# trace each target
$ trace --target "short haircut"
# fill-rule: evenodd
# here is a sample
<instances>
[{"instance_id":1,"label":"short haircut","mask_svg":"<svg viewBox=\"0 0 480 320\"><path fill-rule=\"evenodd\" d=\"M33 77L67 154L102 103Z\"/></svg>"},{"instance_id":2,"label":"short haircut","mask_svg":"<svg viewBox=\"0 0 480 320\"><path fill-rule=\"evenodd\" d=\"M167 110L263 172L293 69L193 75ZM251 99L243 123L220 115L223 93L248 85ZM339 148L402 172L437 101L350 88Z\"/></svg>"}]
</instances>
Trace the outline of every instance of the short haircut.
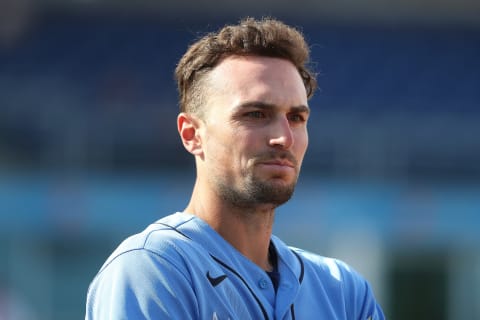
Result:
<instances>
[{"instance_id":1,"label":"short haircut","mask_svg":"<svg viewBox=\"0 0 480 320\"><path fill-rule=\"evenodd\" d=\"M309 47L300 31L273 18L265 18L258 20L251 18L245 18L236 25L227 25L215 33L209 33L191 45L180 60L175 70L175 77L178 87L180 112L198 113L205 102L206 89L203 80L208 73L224 59L230 56L259 56L279 58L290 61L297 69L305 86L308 99L312 96L317 86L315 75L309 68Z\"/></svg>"}]
</instances>

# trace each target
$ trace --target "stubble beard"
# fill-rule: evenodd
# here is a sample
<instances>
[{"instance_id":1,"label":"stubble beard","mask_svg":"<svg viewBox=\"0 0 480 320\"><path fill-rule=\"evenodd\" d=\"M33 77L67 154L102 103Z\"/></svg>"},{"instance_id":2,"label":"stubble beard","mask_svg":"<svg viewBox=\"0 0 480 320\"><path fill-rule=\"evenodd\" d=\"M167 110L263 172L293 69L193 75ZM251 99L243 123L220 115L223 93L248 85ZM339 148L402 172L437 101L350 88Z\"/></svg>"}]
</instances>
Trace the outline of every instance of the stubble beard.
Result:
<instances>
[{"instance_id":1,"label":"stubble beard","mask_svg":"<svg viewBox=\"0 0 480 320\"><path fill-rule=\"evenodd\" d=\"M229 184L224 181L217 181L217 189L221 198L232 206L240 208L254 208L263 205L270 205L275 208L287 202L293 195L297 180L296 176L294 181L288 184L282 184L273 177L271 181L263 180L257 177L251 172L244 172L243 175L245 179L243 185L239 187Z\"/></svg>"}]
</instances>

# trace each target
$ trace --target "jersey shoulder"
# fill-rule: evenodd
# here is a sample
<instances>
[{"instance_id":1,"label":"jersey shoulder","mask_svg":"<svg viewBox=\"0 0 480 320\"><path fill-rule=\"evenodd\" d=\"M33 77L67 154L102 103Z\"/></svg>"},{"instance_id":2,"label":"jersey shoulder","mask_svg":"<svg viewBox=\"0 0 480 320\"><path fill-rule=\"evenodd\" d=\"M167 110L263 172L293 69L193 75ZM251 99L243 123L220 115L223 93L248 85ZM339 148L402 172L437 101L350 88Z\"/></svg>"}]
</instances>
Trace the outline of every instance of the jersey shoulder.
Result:
<instances>
[{"instance_id":1,"label":"jersey shoulder","mask_svg":"<svg viewBox=\"0 0 480 320\"><path fill-rule=\"evenodd\" d=\"M100 273L111 264L120 260L127 264L129 260L134 260L138 258L138 255L152 255L160 257L175 264L182 260L182 252L192 244L182 245L182 243L188 243L189 239L176 229L182 222L168 221L170 215L151 224L141 232L130 236L121 242L119 246L115 249L105 262L99 272ZM165 223L165 221L171 223Z\"/></svg>"},{"instance_id":2,"label":"jersey shoulder","mask_svg":"<svg viewBox=\"0 0 480 320\"><path fill-rule=\"evenodd\" d=\"M157 222L150 225L143 231L129 237L122 242L106 261L89 286L87 297L86 319L138 319L173 318L172 314L178 315L178 319L193 319L198 313L195 302L195 294L192 289L192 278L185 260L185 254L178 249L186 239L171 228Z\"/></svg>"}]
</instances>

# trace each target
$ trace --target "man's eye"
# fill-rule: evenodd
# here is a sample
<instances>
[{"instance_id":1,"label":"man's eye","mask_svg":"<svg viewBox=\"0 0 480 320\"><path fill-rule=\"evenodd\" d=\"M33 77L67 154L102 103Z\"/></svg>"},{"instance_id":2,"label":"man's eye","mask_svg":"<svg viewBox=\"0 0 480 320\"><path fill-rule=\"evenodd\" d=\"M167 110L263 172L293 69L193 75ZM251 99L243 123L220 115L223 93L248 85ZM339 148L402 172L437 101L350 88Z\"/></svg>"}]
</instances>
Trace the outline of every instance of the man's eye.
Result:
<instances>
[{"instance_id":1,"label":"man's eye","mask_svg":"<svg viewBox=\"0 0 480 320\"><path fill-rule=\"evenodd\" d=\"M249 112L245 114L247 117L254 118L265 118L265 114L263 112L259 111L252 111L250 112Z\"/></svg>"},{"instance_id":2,"label":"man's eye","mask_svg":"<svg viewBox=\"0 0 480 320\"><path fill-rule=\"evenodd\" d=\"M300 114L293 114L289 116L289 120L295 122L304 122L305 120L305 118Z\"/></svg>"}]
</instances>

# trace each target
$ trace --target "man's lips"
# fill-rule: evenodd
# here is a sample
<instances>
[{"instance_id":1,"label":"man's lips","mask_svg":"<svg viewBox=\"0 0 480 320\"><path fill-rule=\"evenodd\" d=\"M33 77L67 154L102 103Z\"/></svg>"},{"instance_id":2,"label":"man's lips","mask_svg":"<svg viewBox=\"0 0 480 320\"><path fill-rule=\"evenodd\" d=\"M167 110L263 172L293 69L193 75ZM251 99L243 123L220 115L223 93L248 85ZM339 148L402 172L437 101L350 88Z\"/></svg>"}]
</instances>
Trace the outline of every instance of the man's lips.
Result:
<instances>
[{"instance_id":1,"label":"man's lips","mask_svg":"<svg viewBox=\"0 0 480 320\"><path fill-rule=\"evenodd\" d=\"M271 169L285 171L296 170L298 166L298 163L295 157L291 153L287 152L270 152L263 154L256 157L255 162L258 166L259 165L267 167Z\"/></svg>"},{"instance_id":2,"label":"man's lips","mask_svg":"<svg viewBox=\"0 0 480 320\"><path fill-rule=\"evenodd\" d=\"M295 167L292 162L289 162L291 161L280 159L282 160L276 160L262 161L260 164L272 166L287 167L295 168Z\"/></svg>"}]
</instances>

